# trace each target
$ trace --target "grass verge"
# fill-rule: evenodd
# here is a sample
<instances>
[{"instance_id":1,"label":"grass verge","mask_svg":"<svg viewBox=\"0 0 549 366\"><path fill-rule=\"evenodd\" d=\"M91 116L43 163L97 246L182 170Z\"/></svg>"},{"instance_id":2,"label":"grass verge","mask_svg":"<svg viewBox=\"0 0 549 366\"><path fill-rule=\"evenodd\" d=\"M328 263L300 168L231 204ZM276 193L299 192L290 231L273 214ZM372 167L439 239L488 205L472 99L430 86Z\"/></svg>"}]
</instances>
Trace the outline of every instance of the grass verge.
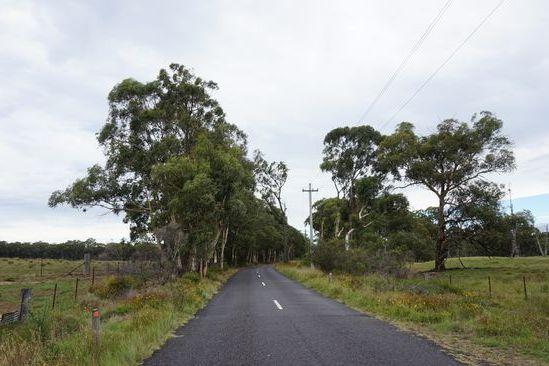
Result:
<instances>
[{"instance_id":1,"label":"grass verge","mask_svg":"<svg viewBox=\"0 0 549 366\"><path fill-rule=\"evenodd\" d=\"M467 269L457 269L458 263L450 262L448 267L453 269L444 274L426 279L421 271L432 268L430 263L414 264L411 277L406 279L396 279L376 275L356 276L345 274L335 274L331 281L327 275L321 271L311 269L298 263L280 264L276 266L281 273L328 297L338 300L355 309L391 322L400 328L422 334L438 343L464 363L477 364L486 361L499 365L549 365L549 292L547 288L547 281L549 274L549 258L522 258L518 259L496 258L468 258L464 260ZM523 275L527 280L528 300L523 299ZM490 275L492 291L490 296L487 279Z\"/></svg>"},{"instance_id":2,"label":"grass verge","mask_svg":"<svg viewBox=\"0 0 549 366\"><path fill-rule=\"evenodd\" d=\"M29 320L22 324L0 327L0 365L135 365L150 354L170 337L173 330L187 321L216 293L221 286L235 271L229 270L222 272L212 270L206 279L201 279L194 273L189 273L178 279L159 286L148 285L131 278L111 277L104 279L81 298L78 303L59 307L59 310L52 311L49 306L34 306ZM87 308L98 307L101 313L101 329L99 346L94 348L91 333L91 316Z\"/></svg>"}]
</instances>

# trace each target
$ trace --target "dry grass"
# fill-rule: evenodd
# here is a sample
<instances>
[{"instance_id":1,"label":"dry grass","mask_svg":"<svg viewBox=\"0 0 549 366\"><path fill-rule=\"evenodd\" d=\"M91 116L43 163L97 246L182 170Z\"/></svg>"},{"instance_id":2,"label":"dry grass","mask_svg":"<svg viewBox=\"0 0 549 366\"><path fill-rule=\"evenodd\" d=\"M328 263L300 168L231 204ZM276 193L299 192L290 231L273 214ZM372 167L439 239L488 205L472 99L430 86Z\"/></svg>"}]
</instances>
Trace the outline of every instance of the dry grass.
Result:
<instances>
[{"instance_id":1,"label":"dry grass","mask_svg":"<svg viewBox=\"0 0 549 366\"><path fill-rule=\"evenodd\" d=\"M57 308L52 311L49 302L52 298L47 296L48 302L42 302L35 296L31 303L32 314L26 323L0 327L0 365L134 365L150 354L170 336L171 331L191 318L215 293L219 288L235 271L219 272L212 270L208 278L200 280L195 274L188 274L179 279L162 285L145 283L141 280L129 277L106 277L99 280L90 293L87 286L81 286L79 300L75 302L73 296L73 279L68 279L66 285L71 294L60 298ZM0 287L2 299L8 297L13 286L18 290L22 284L32 285L34 295L41 292L41 286L49 290L50 282L28 281L33 278L21 270L13 274L22 281ZM88 309L98 307L101 313L101 336L99 348L94 352L91 334L91 315ZM54 265L62 272L73 264L60 262ZM58 280L61 293L66 283ZM0 275L5 275L4 267L0 266Z\"/></svg>"},{"instance_id":2,"label":"dry grass","mask_svg":"<svg viewBox=\"0 0 549 366\"><path fill-rule=\"evenodd\" d=\"M450 260L447 272L426 280L422 271L432 268L432 263L419 263L412 266L413 275L407 279L396 279L373 275L364 276L334 275L332 283L328 280L328 276L320 271L307 268L298 264L277 266L281 272L328 296L339 300L357 309L397 323L404 328L419 332L441 343L465 360L474 363L480 359L489 360L495 364L549 364L549 293L547 285L549 277L549 258L466 258L463 263L469 268L463 269L457 260ZM524 300L523 275L527 281L528 300ZM489 293L488 276L490 276L492 287L492 297Z\"/></svg>"}]
</instances>

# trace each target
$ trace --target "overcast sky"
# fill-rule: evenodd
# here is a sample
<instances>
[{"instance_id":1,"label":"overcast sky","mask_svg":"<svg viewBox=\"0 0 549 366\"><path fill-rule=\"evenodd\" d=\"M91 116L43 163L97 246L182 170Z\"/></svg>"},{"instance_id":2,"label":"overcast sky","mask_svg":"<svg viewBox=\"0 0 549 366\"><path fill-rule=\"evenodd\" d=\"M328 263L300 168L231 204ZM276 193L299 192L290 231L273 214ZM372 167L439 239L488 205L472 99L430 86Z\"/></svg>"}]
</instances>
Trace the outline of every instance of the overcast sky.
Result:
<instances>
[{"instance_id":1,"label":"overcast sky","mask_svg":"<svg viewBox=\"0 0 549 366\"><path fill-rule=\"evenodd\" d=\"M108 91L118 82L129 77L146 82L154 79L159 69L173 62L185 64L203 78L216 81L221 89L215 95L231 120L249 135L250 150L260 148L269 160L286 160L291 172L285 192L290 222L301 230L307 213L307 196L300 191L311 181L320 190L315 199L335 194L328 175L319 172L323 136L334 127L359 124L360 116L447 0L393 1L184 1L50 1L0 0L0 240L38 240L57 241L94 237L101 241L117 240L129 234L120 218L96 210L84 214L68 208L49 209L46 201L53 190L63 188L85 173L87 166L104 161L94 136L106 120ZM488 109L504 120L505 131L515 143L518 171L496 178L503 183L512 182L513 196L522 197L549 193L549 134L546 129L549 106L549 2L507 0L411 103L389 125L384 123L500 1L455 0L415 56L368 116L366 122L388 134L398 121L412 121L421 133L429 133L442 118L455 118L468 121L473 113ZM433 202L432 194L415 189L408 194L414 208L422 208Z\"/></svg>"}]
</instances>

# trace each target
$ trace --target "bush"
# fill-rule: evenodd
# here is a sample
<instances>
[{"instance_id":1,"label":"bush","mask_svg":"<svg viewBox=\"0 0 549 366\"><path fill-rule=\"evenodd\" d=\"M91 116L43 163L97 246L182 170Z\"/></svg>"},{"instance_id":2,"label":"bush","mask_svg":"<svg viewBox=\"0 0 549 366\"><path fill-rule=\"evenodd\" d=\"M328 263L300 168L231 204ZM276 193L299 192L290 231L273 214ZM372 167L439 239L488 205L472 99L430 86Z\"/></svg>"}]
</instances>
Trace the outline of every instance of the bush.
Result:
<instances>
[{"instance_id":1,"label":"bush","mask_svg":"<svg viewBox=\"0 0 549 366\"><path fill-rule=\"evenodd\" d=\"M110 299L118 297L124 294L130 290L139 286L139 282L136 278L129 276L109 276L104 282L93 286L89 291L95 294L99 297L105 299Z\"/></svg>"},{"instance_id":2,"label":"bush","mask_svg":"<svg viewBox=\"0 0 549 366\"><path fill-rule=\"evenodd\" d=\"M322 270L327 272L336 271L354 274L377 273L389 274L400 277L404 277L407 272L405 265L408 259L408 253L395 250L374 249L361 247L345 250L345 245L343 240L331 240L319 243L314 250L313 255L314 263L319 266Z\"/></svg>"},{"instance_id":3,"label":"bush","mask_svg":"<svg viewBox=\"0 0 549 366\"><path fill-rule=\"evenodd\" d=\"M341 240L332 240L328 241L321 241L315 248L314 246L313 257L314 263L317 265L323 270L327 272L333 271L338 265L340 261L339 258L344 250L344 242Z\"/></svg>"}]
</instances>

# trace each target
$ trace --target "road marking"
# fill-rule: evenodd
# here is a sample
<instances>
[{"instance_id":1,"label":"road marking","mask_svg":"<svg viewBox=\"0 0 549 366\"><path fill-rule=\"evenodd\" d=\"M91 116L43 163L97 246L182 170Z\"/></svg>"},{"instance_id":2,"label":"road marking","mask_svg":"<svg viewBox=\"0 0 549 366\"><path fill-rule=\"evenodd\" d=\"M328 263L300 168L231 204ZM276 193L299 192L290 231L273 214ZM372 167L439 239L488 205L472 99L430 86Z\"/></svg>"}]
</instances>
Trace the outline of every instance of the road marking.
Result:
<instances>
[{"instance_id":1,"label":"road marking","mask_svg":"<svg viewBox=\"0 0 549 366\"><path fill-rule=\"evenodd\" d=\"M256 276L259 278L262 276L259 274Z\"/></svg>"},{"instance_id":2,"label":"road marking","mask_svg":"<svg viewBox=\"0 0 549 366\"><path fill-rule=\"evenodd\" d=\"M266 286L267 285L263 282L261 282L262 286Z\"/></svg>"},{"instance_id":3,"label":"road marking","mask_svg":"<svg viewBox=\"0 0 549 366\"><path fill-rule=\"evenodd\" d=\"M283 309L282 307L276 299L273 299L273 301L279 310L283 310Z\"/></svg>"}]
</instances>

